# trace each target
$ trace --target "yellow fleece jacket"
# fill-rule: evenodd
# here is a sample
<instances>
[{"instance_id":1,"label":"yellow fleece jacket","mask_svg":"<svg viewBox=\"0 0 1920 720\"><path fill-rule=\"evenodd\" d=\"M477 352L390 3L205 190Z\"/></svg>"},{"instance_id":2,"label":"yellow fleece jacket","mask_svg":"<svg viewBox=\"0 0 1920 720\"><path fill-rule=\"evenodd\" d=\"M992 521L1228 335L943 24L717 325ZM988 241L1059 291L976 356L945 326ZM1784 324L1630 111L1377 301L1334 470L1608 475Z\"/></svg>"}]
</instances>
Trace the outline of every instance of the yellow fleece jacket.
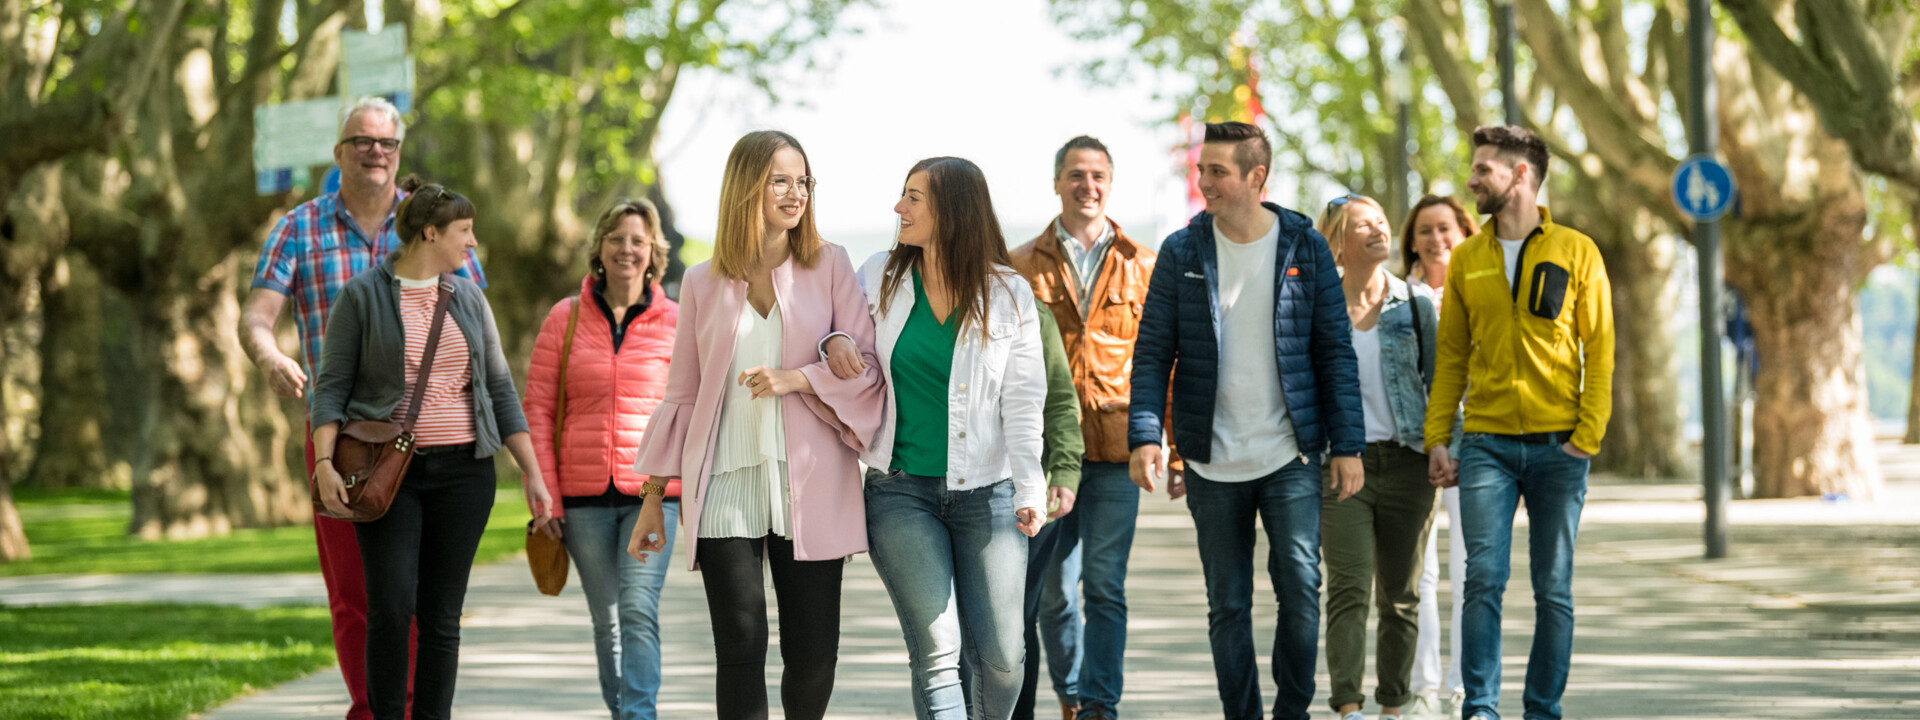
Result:
<instances>
[{"instance_id":1,"label":"yellow fleece jacket","mask_svg":"<svg viewBox=\"0 0 1920 720\"><path fill-rule=\"evenodd\" d=\"M1541 207L1542 224L1522 243L1516 282L1510 285L1494 218L1453 251L1446 278L1437 337L1435 371L1424 429L1427 449L1451 442L1455 410L1465 395L1465 432L1511 434L1572 431L1572 444L1586 453L1598 454L1610 415L1614 341L1609 279L1594 241L1580 232L1554 224L1547 208Z\"/></svg>"}]
</instances>

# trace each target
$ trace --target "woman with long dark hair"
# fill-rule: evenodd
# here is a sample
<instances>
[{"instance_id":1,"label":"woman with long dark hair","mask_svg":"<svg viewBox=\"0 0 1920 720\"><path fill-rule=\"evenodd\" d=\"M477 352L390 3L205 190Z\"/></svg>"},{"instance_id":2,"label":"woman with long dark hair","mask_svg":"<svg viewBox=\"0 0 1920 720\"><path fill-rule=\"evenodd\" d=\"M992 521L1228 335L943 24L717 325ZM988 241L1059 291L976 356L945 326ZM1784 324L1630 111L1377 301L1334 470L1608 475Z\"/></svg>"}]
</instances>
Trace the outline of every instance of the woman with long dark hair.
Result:
<instances>
[{"instance_id":1,"label":"woman with long dark hair","mask_svg":"<svg viewBox=\"0 0 1920 720\"><path fill-rule=\"evenodd\" d=\"M1023 684L1023 600L1028 541L1044 523L1047 480L1041 463L1043 404L1047 389L1038 316L1031 287L1012 268L983 174L971 161L942 156L921 161L911 168L895 208L900 224L896 247L869 260L860 272L878 332L879 363L889 382L886 422L862 459L870 467L866 491L867 533L873 561L893 600L909 649L915 709L919 718L959 718L965 714L959 671L963 625L974 687L973 710L976 718L1008 718Z\"/></svg>"},{"instance_id":2,"label":"woman with long dark hair","mask_svg":"<svg viewBox=\"0 0 1920 720\"><path fill-rule=\"evenodd\" d=\"M713 259L686 270L665 399L655 411L642 440L635 471L652 477L642 494L659 495L668 479L681 478L690 567L702 571L715 647L717 716L726 720L767 718L766 654L769 638L763 566L770 568L778 599L784 672L779 691L785 717L798 720L822 718L833 689L838 647L843 559L868 547L857 457L879 428L885 395L880 373L873 367L873 325L845 250L822 240L813 223L814 176L799 141L782 131L757 131L742 137L732 149L725 171ZM849 379L838 378L817 352L817 339L834 333L848 335L866 358L867 369ZM634 527L627 552L637 557L664 549L666 525L656 502L646 505Z\"/></svg>"},{"instance_id":3,"label":"woman with long dark hair","mask_svg":"<svg viewBox=\"0 0 1920 720\"><path fill-rule=\"evenodd\" d=\"M411 718L418 720L449 718L458 668L460 620L472 563L496 496L493 455L504 446L525 475L525 491L536 522L546 523L551 504L489 304L475 283L454 273L475 246L473 205L467 198L444 187L409 178L400 185L411 193L398 207L394 222L403 247L344 285L332 310L310 411L316 455L314 484L324 506L343 515L348 494L331 459L341 425L358 420L405 422L409 406L420 408L413 419L414 457L386 515L356 525L368 596L367 669L369 704L376 720L400 720L407 715L409 629L417 624L417 656L413 674ZM437 305L444 296L447 308L436 345L429 351ZM425 387L416 386L422 364L428 365Z\"/></svg>"}]
</instances>

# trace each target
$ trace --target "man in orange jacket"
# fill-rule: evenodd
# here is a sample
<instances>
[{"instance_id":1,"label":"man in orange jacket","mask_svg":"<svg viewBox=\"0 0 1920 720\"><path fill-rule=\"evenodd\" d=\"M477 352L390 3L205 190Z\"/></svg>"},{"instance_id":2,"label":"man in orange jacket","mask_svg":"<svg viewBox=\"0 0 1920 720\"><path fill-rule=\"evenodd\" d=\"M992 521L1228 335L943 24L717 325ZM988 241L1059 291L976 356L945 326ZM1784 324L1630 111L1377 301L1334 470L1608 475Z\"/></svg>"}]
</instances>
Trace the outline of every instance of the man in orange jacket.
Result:
<instances>
[{"instance_id":1,"label":"man in orange jacket","mask_svg":"<svg viewBox=\"0 0 1920 720\"><path fill-rule=\"evenodd\" d=\"M1054 186L1063 210L1035 239L1011 251L1012 263L1057 318L1079 398L1086 451L1074 512L1060 520L1062 536L1049 563L1059 563L1080 543L1085 619L1077 683L1061 668L1052 668L1065 717L1094 718L1114 718L1121 694L1127 613L1125 581L1140 493L1129 478L1127 436L1132 348L1156 253L1126 235L1105 213L1112 184L1112 159L1105 146L1097 139L1083 135L1068 141L1056 152ZM1050 664L1068 660L1049 654Z\"/></svg>"}]
</instances>

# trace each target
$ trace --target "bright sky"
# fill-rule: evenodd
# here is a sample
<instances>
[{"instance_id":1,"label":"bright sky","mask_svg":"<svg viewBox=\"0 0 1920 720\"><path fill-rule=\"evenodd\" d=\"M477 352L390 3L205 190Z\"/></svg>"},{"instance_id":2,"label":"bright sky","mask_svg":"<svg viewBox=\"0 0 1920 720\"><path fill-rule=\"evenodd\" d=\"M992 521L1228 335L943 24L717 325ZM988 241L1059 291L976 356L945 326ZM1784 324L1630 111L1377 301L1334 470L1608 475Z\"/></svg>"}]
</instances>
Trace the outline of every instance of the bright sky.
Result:
<instances>
[{"instance_id":1,"label":"bright sky","mask_svg":"<svg viewBox=\"0 0 1920 720\"><path fill-rule=\"evenodd\" d=\"M772 109L746 81L709 72L682 78L664 121L658 151L666 190L681 231L695 239L711 240L726 155L741 134L756 129L781 129L794 135L806 146L819 186L816 221L827 239L847 246L856 263L891 244L897 218L891 211L907 171L918 159L945 154L965 157L983 168L1010 246L1030 240L1061 209L1051 185L1053 153L1068 139L1084 133L1107 143L1116 163L1109 215L1137 239L1153 244L1186 222L1181 162L1171 151L1179 137L1167 102L1154 102L1151 75L1125 87L1087 88L1076 68L1087 59L1112 56L1113 47L1077 43L1052 25L1044 0L978 0L966 3L883 0L879 13L861 12L865 35L835 40L840 62L813 76L804 87L782 88L790 102Z\"/></svg>"}]
</instances>

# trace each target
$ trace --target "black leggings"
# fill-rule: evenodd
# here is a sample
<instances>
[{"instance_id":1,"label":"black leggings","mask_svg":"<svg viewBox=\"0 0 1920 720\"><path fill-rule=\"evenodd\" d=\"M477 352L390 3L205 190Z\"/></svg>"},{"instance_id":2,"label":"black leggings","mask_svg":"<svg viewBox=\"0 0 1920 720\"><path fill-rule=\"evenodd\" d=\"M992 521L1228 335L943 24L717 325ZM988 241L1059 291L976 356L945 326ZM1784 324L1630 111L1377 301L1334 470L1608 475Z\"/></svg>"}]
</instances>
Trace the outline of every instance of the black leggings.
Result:
<instances>
[{"instance_id":1,"label":"black leggings","mask_svg":"<svg viewBox=\"0 0 1920 720\"><path fill-rule=\"evenodd\" d=\"M716 695L717 716L723 720L763 720L769 716L765 668L769 635L762 564L770 565L781 619L780 644L784 668L781 684L782 707L788 720L815 720L824 716L832 692L838 649L843 560L795 561L792 541L772 535L761 538L700 538L697 542L697 556L709 606L717 660Z\"/></svg>"},{"instance_id":2,"label":"black leggings","mask_svg":"<svg viewBox=\"0 0 1920 720\"><path fill-rule=\"evenodd\" d=\"M405 717L408 686L408 640L411 626L418 625L417 651L413 679L413 720L441 720L449 717L458 669L461 615L473 560L495 499L495 472L492 458L474 458L472 444L424 449L413 459L387 514L375 521L356 524L355 529L363 564L368 604L366 666L369 706L377 720L400 720Z\"/></svg>"}]
</instances>

